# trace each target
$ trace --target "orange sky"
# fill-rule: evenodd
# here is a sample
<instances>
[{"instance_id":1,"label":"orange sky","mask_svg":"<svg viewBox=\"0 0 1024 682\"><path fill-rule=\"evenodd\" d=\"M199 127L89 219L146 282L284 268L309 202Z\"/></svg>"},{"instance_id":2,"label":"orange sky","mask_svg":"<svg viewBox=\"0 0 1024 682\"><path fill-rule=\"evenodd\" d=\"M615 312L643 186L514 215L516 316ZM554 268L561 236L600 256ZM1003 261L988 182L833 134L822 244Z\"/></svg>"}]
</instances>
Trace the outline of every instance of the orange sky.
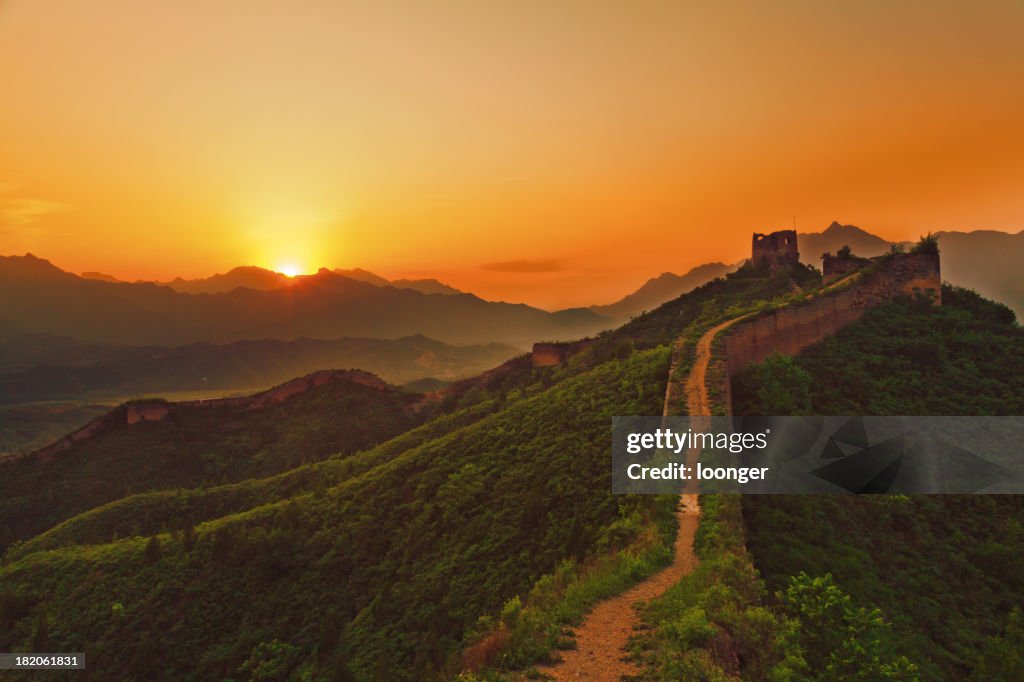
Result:
<instances>
[{"instance_id":1,"label":"orange sky","mask_svg":"<svg viewBox=\"0 0 1024 682\"><path fill-rule=\"evenodd\" d=\"M941 229L1023 229L1024 219L1024 0L932 1L618 2L333 2L70 0L0 0L0 254L32 252L72 271L97 270L132 279L205 276L237 265L362 267L390 277L433 276L484 296L551 307L612 301L665 269L678 272L711 259L734 261L746 255L750 231L789 226L795 213L799 229L819 232L834 218L898 240Z\"/></svg>"}]
</instances>

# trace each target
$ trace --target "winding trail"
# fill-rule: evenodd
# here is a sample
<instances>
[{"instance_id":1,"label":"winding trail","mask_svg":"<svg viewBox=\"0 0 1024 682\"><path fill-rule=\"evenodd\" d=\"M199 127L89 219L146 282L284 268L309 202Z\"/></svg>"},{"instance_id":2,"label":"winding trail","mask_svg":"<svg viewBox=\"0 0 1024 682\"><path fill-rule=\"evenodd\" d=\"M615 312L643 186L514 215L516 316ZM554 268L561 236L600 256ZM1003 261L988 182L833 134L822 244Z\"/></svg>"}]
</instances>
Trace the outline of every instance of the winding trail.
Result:
<instances>
[{"instance_id":1,"label":"winding trail","mask_svg":"<svg viewBox=\"0 0 1024 682\"><path fill-rule=\"evenodd\" d=\"M713 327L704 334L697 343L694 363L685 383L685 393L687 409L687 414L691 416L709 416L711 412L711 403L706 384L706 373L711 360L712 346L714 340L721 331L746 318L747 314L723 322Z\"/></svg>"},{"instance_id":2,"label":"winding trail","mask_svg":"<svg viewBox=\"0 0 1024 682\"><path fill-rule=\"evenodd\" d=\"M621 594L598 603L574 633L577 648L560 652L561 660L554 665L539 667L540 672L559 682L572 681L619 682L623 676L640 674L638 668L626 658L628 641L641 621L635 607L636 603L656 598L694 569L699 561L692 550L700 513L698 494L689 492L681 495L677 513L679 529L675 542L672 564ZM705 381L711 357L712 344L717 334L747 316L741 316L719 324L706 332L698 341L693 365L687 377L684 388L688 415L709 416L711 404ZM695 465L700 449L691 449L687 455L688 465ZM683 341L679 339L674 347L674 354L681 353ZM668 414L670 393L667 389L664 413ZM672 382L673 364L668 377Z\"/></svg>"}]
</instances>

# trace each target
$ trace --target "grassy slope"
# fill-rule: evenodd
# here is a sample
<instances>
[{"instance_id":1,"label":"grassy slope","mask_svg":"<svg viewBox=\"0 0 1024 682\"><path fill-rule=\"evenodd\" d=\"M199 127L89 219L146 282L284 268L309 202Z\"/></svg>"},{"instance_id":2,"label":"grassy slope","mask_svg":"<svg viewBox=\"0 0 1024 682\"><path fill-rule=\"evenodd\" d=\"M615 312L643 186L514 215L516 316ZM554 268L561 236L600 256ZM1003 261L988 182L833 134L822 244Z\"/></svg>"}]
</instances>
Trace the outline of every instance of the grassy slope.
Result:
<instances>
[{"instance_id":1,"label":"grassy slope","mask_svg":"<svg viewBox=\"0 0 1024 682\"><path fill-rule=\"evenodd\" d=\"M902 415L1024 415L1024 331L1013 322L1013 313L1004 306L986 300L969 291L945 286L942 306L936 309L923 302L905 300L886 304L869 312L862 320L800 355L795 364L810 376L810 405L802 411L815 414ZM758 395L756 367L738 378L733 407L736 414L754 414L765 405Z\"/></svg>"},{"instance_id":2,"label":"grassy slope","mask_svg":"<svg viewBox=\"0 0 1024 682\"><path fill-rule=\"evenodd\" d=\"M771 592L784 588L790 576L804 571L813 576L830 572L858 606L878 606L893 623L893 647L918 664L925 679L959 679L976 665L983 641L1003 628L1007 611L1014 605L1024 606L1024 585L1018 563L1024 548L1024 500L1014 496L874 496L854 498L823 496L748 496L742 500L749 548ZM796 358L795 364L808 378L808 414L1024 414L1024 333L1006 310L967 291L945 288L942 308L936 309L908 301L896 302L872 310L864 319ZM754 367L735 386L736 411L741 414L771 413L765 374Z\"/></svg>"},{"instance_id":3,"label":"grassy slope","mask_svg":"<svg viewBox=\"0 0 1024 682\"><path fill-rule=\"evenodd\" d=\"M530 679L533 674L532 663L551 662L551 650L573 645L565 635L568 626L577 625L596 601L617 594L667 562L676 530L675 507L678 501L672 495L653 498L647 514L623 519L623 525L642 528L642 540L633 542L624 553L602 556L598 562L583 567L563 566L539 580L522 605L504 609L501 619L491 622L485 636L471 638L464 662L475 674L465 673L460 681ZM693 345L705 330L722 320L769 305L782 305L793 293L793 280L812 288L820 284L820 274L806 267L771 275L766 271L746 267L728 277L714 281L637 318L618 329L602 336L596 345L569 362L582 368L634 346L642 348L684 337L688 339L672 380L683 381L693 357ZM704 561L739 546L742 550L742 530L738 542L726 531L709 540L709 526L733 529L741 526L738 501L728 522L716 524L703 523L698 534L703 546L714 548L700 554ZM674 680L677 668L656 663L646 672ZM700 572L700 580L738 579L714 569ZM678 396L670 409L675 414L686 414Z\"/></svg>"},{"instance_id":4,"label":"grassy slope","mask_svg":"<svg viewBox=\"0 0 1024 682\"><path fill-rule=\"evenodd\" d=\"M789 279L748 272L709 284L602 337L602 342L563 367L536 371L525 368L463 394L445 409L456 411L365 452L304 466L272 477L207 488L137 494L80 515L9 554L0 613L0 648L27 642L41 613L49 614L51 639L62 646L89 645L104 671L135 677L249 675L238 669L248 657L318 678L337 671L355 671L358 677L421 678L431 670L451 665L467 631L480 632L478 616L495 615L507 598L533 588L526 608L517 616L506 664L519 665L544 656L564 623L575 619L595 598L620 590L663 559L664 547L642 535L665 535L648 519L671 520L671 507L650 499L623 501L608 494L607 418L616 413L659 413L663 394L668 350L632 354L632 347L651 349L699 321L714 319L732 307L784 296L792 289ZM179 532L159 535L160 549L145 553L145 540L131 537L112 544L76 547L68 544L106 542L112 537L181 527L205 520L196 543ZM173 641L181 653L155 655L156 639ZM119 645L126 639L138 643L141 654L126 654ZM564 561L586 557L581 574ZM294 441L286 454L309 457ZM73 591L75 605L61 600Z\"/></svg>"},{"instance_id":5,"label":"grassy slope","mask_svg":"<svg viewBox=\"0 0 1024 682\"><path fill-rule=\"evenodd\" d=\"M56 405L32 405L0 406L0 458L12 453L25 453L43 446L80 427L110 409L97 405L54 404Z\"/></svg>"},{"instance_id":6,"label":"grassy slope","mask_svg":"<svg viewBox=\"0 0 1024 682\"><path fill-rule=\"evenodd\" d=\"M344 666L367 678L416 679L442 665L480 615L494 611L571 553L584 553L604 528L620 516L619 501L611 497L606 436L609 417L617 413L646 413L657 409L663 392L667 352L656 350L605 364L535 396L511 402L505 410L412 449L321 494L309 494L201 525L197 545L187 553L182 540L162 535L160 557L146 559L142 540L35 553L14 562L0 575L19 608L8 608L0 648L16 649L30 638L37 614L47 612L53 646L65 650L88 647L91 667L119 677L198 679L234 674L260 643L280 640L266 656L287 667L323 671ZM133 659L123 642L140 640L143 652L158 638L165 653ZM338 639L327 636L319 656L310 654L334 623L346 624Z\"/></svg>"},{"instance_id":7,"label":"grassy slope","mask_svg":"<svg viewBox=\"0 0 1024 682\"><path fill-rule=\"evenodd\" d=\"M368 470L414 447L483 418L495 410L494 401L487 401L449 415L443 415L372 448L353 454L342 450L323 461L297 467L272 476L216 486L153 491L131 495L85 511L30 539L10 553L15 557L36 551L74 544L100 544L130 536L147 536L167 530L181 530L189 526L305 493L321 491Z\"/></svg>"},{"instance_id":8,"label":"grassy slope","mask_svg":"<svg viewBox=\"0 0 1024 682\"><path fill-rule=\"evenodd\" d=\"M375 444L414 426L418 420L410 408L419 396L395 390L381 390L342 380L312 389L283 402L253 411L238 407L176 408L163 421L120 426L47 458L34 454L0 462L0 547L18 540L24 540L76 514L137 492L222 483L273 474L341 452L351 453Z\"/></svg>"}]
</instances>

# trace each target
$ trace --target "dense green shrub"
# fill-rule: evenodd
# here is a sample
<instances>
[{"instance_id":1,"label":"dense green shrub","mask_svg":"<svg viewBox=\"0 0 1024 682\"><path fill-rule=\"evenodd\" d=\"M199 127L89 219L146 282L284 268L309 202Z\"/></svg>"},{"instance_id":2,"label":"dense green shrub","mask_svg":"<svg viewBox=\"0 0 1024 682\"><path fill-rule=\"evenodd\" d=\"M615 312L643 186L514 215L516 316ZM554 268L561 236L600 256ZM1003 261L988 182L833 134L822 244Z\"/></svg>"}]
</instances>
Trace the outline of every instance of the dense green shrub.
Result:
<instances>
[{"instance_id":1,"label":"dense green shrub","mask_svg":"<svg viewBox=\"0 0 1024 682\"><path fill-rule=\"evenodd\" d=\"M973 670L1000 670L991 651L1004 651L1016 635L1003 616L1014 607L1024 607L1024 580L1017 564L1024 549L1024 500L1016 496L744 496L743 507L749 550L770 591L787 595L793 575L830 576L849 598L848 607L872 638L867 644L913 661L920 676L928 680L963 679ZM944 286L941 307L908 298L879 306L829 339L787 362L774 358L747 371L735 382L733 395L737 414L777 414L781 394L792 389L797 371L809 378L810 405L801 405L793 413L837 415L919 415L1024 414L1024 334L1009 309L966 290ZM837 666L837 643L805 639L800 643L813 667ZM892 627L875 628L871 612L880 608ZM768 600L777 608L787 608L785 595ZM906 673L906 667L887 669L892 675ZM877 677L882 669L868 668Z\"/></svg>"},{"instance_id":2,"label":"dense green shrub","mask_svg":"<svg viewBox=\"0 0 1024 682\"><path fill-rule=\"evenodd\" d=\"M192 551L186 551L184 533L159 534L160 557L152 564L144 558L147 540L130 538L106 545L72 546L18 556L0 574L4 588L25 596L29 610L16 611L0 634L0 648L17 651L31 636L33 619L43 610L51 616L49 637L60 650L89 650L91 667L117 678L136 673L123 642L139 640L139 633L159 633L164 653L160 672L146 671L147 679L209 679L283 670L320 679L345 669L358 678L423 679L445 669L480 615L497 614L508 599L523 594L572 553L585 561L591 553L632 539L609 530L650 501L618 499L611 495L608 426L613 415L655 413L661 408L667 372L667 349L656 349L613 360L526 397L510 399L504 409L463 425L454 416L450 427L406 448L371 450L355 458L374 462L321 493L309 492L198 525ZM324 624L332 610L343 624L335 652L320 658L316 651L324 641ZM111 619L111 604L123 604L123 618Z\"/></svg>"}]
</instances>

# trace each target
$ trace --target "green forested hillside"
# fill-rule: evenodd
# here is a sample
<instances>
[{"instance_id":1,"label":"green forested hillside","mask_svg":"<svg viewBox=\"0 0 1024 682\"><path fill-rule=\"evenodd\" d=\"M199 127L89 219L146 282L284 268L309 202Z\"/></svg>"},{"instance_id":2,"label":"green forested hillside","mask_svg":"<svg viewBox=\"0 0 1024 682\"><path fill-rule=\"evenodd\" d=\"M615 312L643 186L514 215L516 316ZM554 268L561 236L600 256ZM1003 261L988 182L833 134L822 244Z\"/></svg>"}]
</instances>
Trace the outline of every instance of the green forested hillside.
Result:
<instances>
[{"instance_id":1,"label":"green forested hillside","mask_svg":"<svg viewBox=\"0 0 1024 682\"><path fill-rule=\"evenodd\" d=\"M725 277L716 279L653 310L640 315L616 330L603 334L601 339L610 342L626 339L641 347L672 343L678 335L699 319L710 320L720 318L731 310L748 307L764 301L782 298L793 293L795 285L813 287L821 283L820 271L804 266L772 273L766 268L756 268L747 264Z\"/></svg>"},{"instance_id":2,"label":"green forested hillside","mask_svg":"<svg viewBox=\"0 0 1024 682\"><path fill-rule=\"evenodd\" d=\"M53 497L23 496L33 528L21 528L0 569L0 650L83 650L90 653L85 679L408 680L449 679L465 666L501 680L549 656L551 648L564 645L562 629L599 597L621 590L665 561L672 499L611 496L608 430L611 415L661 413L668 364L667 342L731 314L792 295L794 280L813 286L818 277L807 268L776 274L744 268L625 324L558 368L533 368L524 356L473 380L454 383L428 416L409 409L419 397L403 392L295 397L251 419L240 413L219 421L186 412L166 421L137 424L46 461L23 463L22 485L39 489L46 476L66 487ZM708 497L698 540L701 568L646 612L653 629L637 655L652 679L696 679L718 670L752 679L825 679L841 667L851 679L961 676L983 659L994 677L1020 634L1005 612L1020 601L1014 562L1023 547L1020 503L1010 498L748 498ZM1017 410L1020 332L1003 308L949 288L942 310L903 300L877 309L836 337L792 361L773 357L738 380L735 399L746 413L773 412L784 399L788 412L914 413L938 409L955 397L977 413ZM843 388L870 370L873 383L855 404ZM1006 398L1000 403L955 387L967 381L987 382L985 393ZM938 355L946 371L924 369ZM819 623L806 617L825 602ZM819 626L836 637L805 635Z\"/></svg>"},{"instance_id":3,"label":"green forested hillside","mask_svg":"<svg viewBox=\"0 0 1024 682\"><path fill-rule=\"evenodd\" d=\"M740 375L734 387L734 414L905 415L1024 415L1024 331L1015 322L1014 313L1003 305L985 300L972 291L945 285L942 294L942 307L933 307L925 301L899 300L874 308L859 321L792 360L777 357Z\"/></svg>"},{"instance_id":4,"label":"green forested hillside","mask_svg":"<svg viewBox=\"0 0 1024 682\"><path fill-rule=\"evenodd\" d=\"M662 409L670 341L677 333L742 307L789 295L793 288L792 276L745 268L634 320L561 367L535 369L522 357L472 381L454 383L427 423L354 455L339 445L341 435L319 431L340 414L394 422L389 406L371 401L347 411L288 402L293 408L235 428L226 420L142 423L97 440L77 471L87 491L107 485L144 449L155 468L127 475L161 482L158 490L141 484L105 495L69 497L75 504L28 498L54 521L66 521L8 550L0 580L0 649L89 648L91 668L121 679L418 679L458 671L463 655L488 662L504 646L503 665L529 665L559 643L561 626L601 595L618 591L667 559L663 537L672 527L671 500L616 498L610 494L607 430L611 415L657 413ZM229 468L212 476L202 467L175 472L182 444L201 439L208 429L218 432L203 464ZM511 639L494 650L488 628L496 622L512 624ZM24 474L38 477L51 462L34 462ZM796 278L814 282L814 272L800 269ZM343 418L332 428L349 429ZM126 653L125 640L138 645Z\"/></svg>"},{"instance_id":5,"label":"green forested hillside","mask_svg":"<svg viewBox=\"0 0 1024 682\"><path fill-rule=\"evenodd\" d=\"M1024 581L1019 563L1024 551L1024 500L1017 496L790 496L746 496L742 499L748 546L771 594L786 590L794 575L829 575L856 607L879 608L892 625L883 639L886 649L908 656L926 680L966 679L978 666L983 650L1005 630L1012 608L1024 608ZM941 309L906 299L875 308L860 321L794 359L775 357L747 372L734 386L736 414L780 414L779 409L808 414L925 415L1024 414L1024 334L1008 309L962 289L944 287ZM1009 679L990 664L983 679Z\"/></svg>"},{"instance_id":6,"label":"green forested hillside","mask_svg":"<svg viewBox=\"0 0 1024 682\"><path fill-rule=\"evenodd\" d=\"M14 453L31 451L46 445L108 411L109 407L97 405L42 404L30 405L0 406L0 458Z\"/></svg>"},{"instance_id":7,"label":"green forested hillside","mask_svg":"<svg viewBox=\"0 0 1024 682\"><path fill-rule=\"evenodd\" d=\"M158 462L175 462L176 443L197 438L218 423L216 449L208 463L235 464L231 477L161 476L159 466L149 471L165 488L81 500L82 514L58 504L64 522L6 552L0 597L0 648L32 650L44 635L48 646L90 650L90 668L121 679L422 679L434 671L459 669L460 652L509 598L565 583L572 561L598 555L608 558L653 530L638 520L655 516L667 523L673 505L610 495L607 427L612 415L658 413L662 408L669 350L658 344L674 332L655 333L659 326L682 329L729 306L786 294L791 280L755 272L709 285L603 338L601 343L562 367L534 369L517 359L481 379L457 384L440 405L440 415L382 444L347 456L338 438L312 430L308 420L324 429L328 414L393 419L387 405L373 403L319 412L292 399L289 409L227 433L225 424L188 414L180 426L173 421L137 424L89 445L91 458L75 471L85 481L101 488L138 451L166 453ZM592 598L638 578L660 554L610 565L616 574L576 594L574 612ZM547 645L523 628L516 655L525 664L542 654ZM254 454L272 452L296 468L276 474L251 462ZM46 461L25 465L26 475L42 476ZM331 446L341 451L321 462L321 452ZM123 641L138 642L138 651L124 651ZM156 654L156 642L170 643L167 653ZM260 432L276 431L261 448Z\"/></svg>"},{"instance_id":8,"label":"green forested hillside","mask_svg":"<svg viewBox=\"0 0 1024 682\"><path fill-rule=\"evenodd\" d=\"M163 420L127 424L125 416L131 406L121 406L102 418L110 425L94 436L78 442L66 450L46 451L0 459L0 548L14 541L24 540L73 515L138 492L221 484L269 475L324 458L333 453L352 453L392 437L422 421L412 408L422 397L383 385L369 386L354 381L342 380L315 387L281 402L254 409L247 405L224 404L213 407L167 404L169 412Z\"/></svg>"},{"instance_id":9,"label":"green forested hillside","mask_svg":"<svg viewBox=\"0 0 1024 682\"><path fill-rule=\"evenodd\" d=\"M90 650L90 667L122 679L215 679L234 675L251 679L280 679L295 670L322 677L337 672L370 679L419 679L442 666L459 645L463 632L481 615L495 612L507 598L524 590L568 554L585 554L600 538L601 530L626 511L610 493L606 429L612 414L657 411L664 390L667 351L657 350L606 363L527 398L512 399L505 409L408 450L333 487L209 522L192 531L35 553L14 560L3 570L4 602L0 647L16 650L36 637L45 613L47 639L59 650ZM286 671L279 677L258 678L252 671L260 666ZM125 641L140 642L135 652L125 651Z\"/></svg>"},{"instance_id":10,"label":"green forested hillside","mask_svg":"<svg viewBox=\"0 0 1024 682\"><path fill-rule=\"evenodd\" d=\"M34 537L11 550L11 555L20 556L39 550L74 544L99 544L130 536L149 535L171 529L179 530L213 519L305 493L322 491L335 484L372 468L413 447L483 418L494 411L494 401L488 401L449 415L437 417L376 447L353 454L343 449L323 461L297 467L276 475L209 487L179 488L134 494L83 512Z\"/></svg>"}]
</instances>

